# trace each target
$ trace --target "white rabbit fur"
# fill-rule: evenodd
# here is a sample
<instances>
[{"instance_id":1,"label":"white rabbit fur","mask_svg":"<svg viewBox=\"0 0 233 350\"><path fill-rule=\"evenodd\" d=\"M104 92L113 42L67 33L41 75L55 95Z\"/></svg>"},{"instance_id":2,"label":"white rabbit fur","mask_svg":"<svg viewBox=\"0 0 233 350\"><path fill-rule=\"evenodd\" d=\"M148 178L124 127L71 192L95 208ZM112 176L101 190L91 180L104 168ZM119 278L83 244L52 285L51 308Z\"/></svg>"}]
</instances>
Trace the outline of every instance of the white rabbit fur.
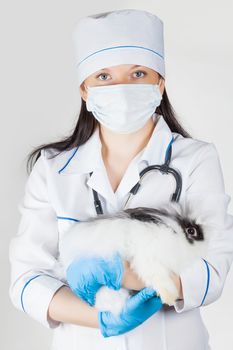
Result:
<instances>
[{"instance_id":1,"label":"white rabbit fur","mask_svg":"<svg viewBox=\"0 0 233 350\"><path fill-rule=\"evenodd\" d=\"M80 256L94 256L109 257L118 251L123 259L128 260L131 267L146 286L151 287L156 290L163 303L173 305L178 296L178 291L170 274L172 270L177 275L196 259L203 257L206 251L209 238L213 229L193 216L189 205L185 212L179 203L172 202L168 202L156 209L143 207L128 209L112 215L102 215L86 221L75 223L67 233L65 234L60 242L60 259L66 270L71 262L76 258ZM130 294L129 290L122 287L118 291L102 286L96 294L95 306L100 310L109 310L115 313L119 313ZM196 235L199 234L199 238L195 238L187 233L187 227L196 227Z\"/></svg>"}]
</instances>

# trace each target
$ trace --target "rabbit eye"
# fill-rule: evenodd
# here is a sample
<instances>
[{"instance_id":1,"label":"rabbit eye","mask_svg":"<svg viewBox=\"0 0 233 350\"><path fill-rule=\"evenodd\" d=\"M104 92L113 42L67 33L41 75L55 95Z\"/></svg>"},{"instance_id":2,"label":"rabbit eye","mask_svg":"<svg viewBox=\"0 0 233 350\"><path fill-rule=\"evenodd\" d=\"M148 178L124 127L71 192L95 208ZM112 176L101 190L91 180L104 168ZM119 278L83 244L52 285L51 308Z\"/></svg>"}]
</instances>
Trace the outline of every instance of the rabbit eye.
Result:
<instances>
[{"instance_id":1,"label":"rabbit eye","mask_svg":"<svg viewBox=\"0 0 233 350\"><path fill-rule=\"evenodd\" d=\"M197 230L193 227L189 227L186 229L186 233L191 236L194 237L192 236L196 236L197 232Z\"/></svg>"}]
</instances>

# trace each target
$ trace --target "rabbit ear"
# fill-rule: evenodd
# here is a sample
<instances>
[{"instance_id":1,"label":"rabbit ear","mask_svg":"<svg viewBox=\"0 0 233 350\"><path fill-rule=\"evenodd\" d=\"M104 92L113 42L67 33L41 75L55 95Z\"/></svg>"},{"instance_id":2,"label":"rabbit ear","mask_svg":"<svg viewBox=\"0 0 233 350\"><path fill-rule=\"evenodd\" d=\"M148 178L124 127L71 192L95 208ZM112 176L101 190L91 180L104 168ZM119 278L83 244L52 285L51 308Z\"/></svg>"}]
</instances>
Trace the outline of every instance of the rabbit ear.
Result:
<instances>
[{"instance_id":1,"label":"rabbit ear","mask_svg":"<svg viewBox=\"0 0 233 350\"><path fill-rule=\"evenodd\" d=\"M195 221L196 224L199 225L203 224L203 211L201 210L200 209L202 205L202 204L199 197L199 200L196 200L195 196L193 197L186 196L184 201L183 210L183 216L187 218L190 221Z\"/></svg>"},{"instance_id":2,"label":"rabbit ear","mask_svg":"<svg viewBox=\"0 0 233 350\"><path fill-rule=\"evenodd\" d=\"M184 209L180 203L178 202L171 201L168 201L160 203L157 209L159 211L161 215L168 216L174 216L183 217L184 215Z\"/></svg>"},{"instance_id":3,"label":"rabbit ear","mask_svg":"<svg viewBox=\"0 0 233 350\"><path fill-rule=\"evenodd\" d=\"M166 208L167 211L171 214L183 216L184 214L184 209L181 204L180 202L170 201L165 204Z\"/></svg>"},{"instance_id":4,"label":"rabbit ear","mask_svg":"<svg viewBox=\"0 0 233 350\"><path fill-rule=\"evenodd\" d=\"M145 222L152 222L156 224L160 223L162 222L161 218L159 214L161 214L159 210L148 207L138 207L134 208L129 208L124 211L129 215L130 219L134 219Z\"/></svg>"}]
</instances>

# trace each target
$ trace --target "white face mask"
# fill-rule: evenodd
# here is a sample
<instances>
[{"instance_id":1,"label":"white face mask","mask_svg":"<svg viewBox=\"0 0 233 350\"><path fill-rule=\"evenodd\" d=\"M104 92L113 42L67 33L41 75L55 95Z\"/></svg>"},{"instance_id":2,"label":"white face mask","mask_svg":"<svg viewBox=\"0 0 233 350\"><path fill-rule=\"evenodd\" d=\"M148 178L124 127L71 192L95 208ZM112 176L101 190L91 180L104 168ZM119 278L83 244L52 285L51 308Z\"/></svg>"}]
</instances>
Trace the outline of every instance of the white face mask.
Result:
<instances>
[{"instance_id":1,"label":"white face mask","mask_svg":"<svg viewBox=\"0 0 233 350\"><path fill-rule=\"evenodd\" d=\"M94 116L102 125L116 133L125 134L131 133L136 131L143 127L152 116L157 106L159 106L162 99L162 96L160 91L159 84L148 84L136 83L134 84L118 84L103 86L88 87L88 94L86 104L87 110L92 112Z\"/></svg>"}]
</instances>

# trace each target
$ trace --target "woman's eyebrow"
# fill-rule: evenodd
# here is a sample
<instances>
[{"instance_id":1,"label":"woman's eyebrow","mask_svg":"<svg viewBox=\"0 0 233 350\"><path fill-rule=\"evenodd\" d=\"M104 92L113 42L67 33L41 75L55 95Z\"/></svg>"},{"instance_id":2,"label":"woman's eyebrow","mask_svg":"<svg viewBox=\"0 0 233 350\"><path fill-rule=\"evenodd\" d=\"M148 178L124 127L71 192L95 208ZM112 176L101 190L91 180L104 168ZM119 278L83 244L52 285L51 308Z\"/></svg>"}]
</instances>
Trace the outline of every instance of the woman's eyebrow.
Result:
<instances>
[{"instance_id":1,"label":"woman's eyebrow","mask_svg":"<svg viewBox=\"0 0 233 350\"><path fill-rule=\"evenodd\" d=\"M138 67L144 67L140 65L134 65L134 66L129 69L132 69Z\"/></svg>"},{"instance_id":2,"label":"woman's eyebrow","mask_svg":"<svg viewBox=\"0 0 233 350\"><path fill-rule=\"evenodd\" d=\"M99 72L104 70L107 71L105 70L110 70L110 71L115 68L109 68L105 67L107 68L103 68L98 71ZM138 67L143 67L140 65L135 65L131 67L130 70L135 68Z\"/></svg>"}]
</instances>

